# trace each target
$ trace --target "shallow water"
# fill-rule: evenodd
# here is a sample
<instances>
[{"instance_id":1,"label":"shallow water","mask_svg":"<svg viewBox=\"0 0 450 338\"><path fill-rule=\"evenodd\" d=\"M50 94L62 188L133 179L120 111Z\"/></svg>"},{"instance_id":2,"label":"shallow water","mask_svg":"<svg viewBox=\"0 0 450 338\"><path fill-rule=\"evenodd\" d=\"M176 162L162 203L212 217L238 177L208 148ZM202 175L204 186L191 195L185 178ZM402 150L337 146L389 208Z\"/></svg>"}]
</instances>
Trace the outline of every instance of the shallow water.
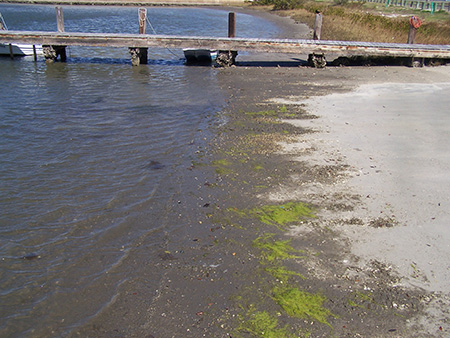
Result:
<instances>
[{"instance_id":1,"label":"shallow water","mask_svg":"<svg viewBox=\"0 0 450 338\"><path fill-rule=\"evenodd\" d=\"M30 58L0 58L0 76L3 84L0 94L0 301L0 336L28 336L45 337L66 335L113 302L117 289L130 278L139 274L139 268L129 262L141 244L145 243L145 255L150 256L161 248L176 228L186 226L185 222L168 222L174 212L173 205L184 192L186 172L211 123L225 103L220 94L214 67L185 67L182 50L149 49L149 65L131 68L127 49L72 48L68 50L68 62L46 65L42 58L35 62ZM160 34L227 36L228 12L216 9L174 8L150 8L148 14L153 27ZM114 32L137 32L137 8L107 7L64 7L65 31ZM10 30L56 30L55 9L51 6L0 5L0 9ZM277 37L278 28L263 19L237 13L237 32L247 32L250 37ZM159 278L156 273L147 283L148 288L156 287Z\"/></svg>"}]
</instances>

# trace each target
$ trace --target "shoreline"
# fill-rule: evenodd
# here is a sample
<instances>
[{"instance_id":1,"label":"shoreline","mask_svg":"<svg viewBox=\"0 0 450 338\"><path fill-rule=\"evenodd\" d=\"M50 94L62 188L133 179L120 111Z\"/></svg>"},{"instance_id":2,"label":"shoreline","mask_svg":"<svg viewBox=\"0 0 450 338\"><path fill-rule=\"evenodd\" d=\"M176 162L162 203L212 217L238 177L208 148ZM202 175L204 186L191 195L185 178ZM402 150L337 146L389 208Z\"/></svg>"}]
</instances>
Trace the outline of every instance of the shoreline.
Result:
<instances>
[{"instance_id":1,"label":"shoreline","mask_svg":"<svg viewBox=\"0 0 450 338\"><path fill-rule=\"evenodd\" d=\"M223 122L213 126L216 134L191 170L199 189L192 198L193 209L189 228L181 229L184 239L174 242L169 240L157 265L164 272L157 295L143 308L136 308L135 303L120 296L112 308L70 336L185 337L264 337L257 332L270 332L279 337L330 337L445 337L450 327L448 312L449 299L448 290L442 289L427 290L424 267L418 262L415 274L374 253L355 250L360 233L370 233L363 238L370 241L374 233L384 234L390 239L392 232L411 228L401 213L396 215L397 224L377 224L378 215L370 212L364 190L365 184L351 181L365 175L358 176L360 163L346 153L364 144L349 147L341 142L342 137L349 134L349 116L340 122L334 114L340 109L350 107L349 100L358 88L389 83L430 85L434 83L449 84L450 68L442 67L417 69L402 67L352 67L316 69L304 67L253 67L244 66L218 69L218 80L229 98L226 109L216 117ZM282 209L296 210L295 219L287 218L287 224L278 216ZM288 307L289 299L304 305L310 312ZM390 174L387 163L367 170L383 170L376 175ZM371 192L376 201L383 205L388 202L381 194ZM339 105L327 117L326 112L334 103ZM382 191L390 188L383 183L378 188ZM364 148L356 152L369 156ZM336 102L335 96L341 96L345 100Z\"/></svg>"},{"instance_id":2,"label":"shoreline","mask_svg":"<svg viewBox=\"0 0 450 338\"><path fill-rule=\"evenodd\" d=\"M369 242L375 232L389 234L401 228L396 223L376 228L370 225L379 218L369 212L363 183L351 180L365 175L357 176L361 163L345 151L360 147L350 141L350 146L336 141L353 132L348 123L356 123L350 114L345 116L345 122L337 117L338 108L348 108L360 85L424 83L428 84L450 82L449 67L426 68L386 67L333 67L322 69L291 66L298 61L290 55L280 55L266 67L268 60L261 54L250 54L238 59L240 66L217 70L219 82L228 100L228 107L216 115L218 119L226 122L212 126L215 136L193 166L189 175L197 189L191 198L190 226L178 242L167 241L155 265L164 272L156 296L142 290L138 292L153 299L132 300L131 290L124 290L98 318L94 318L69 336L122 337L259 337L258 332L271 329L280 337L306 336L313 337L421 337L425 336L444 337L450 330L448 311L448 290L426 290L423 267L417 263L417 277L412 276L391 262L372 252L364 258L364 245L355 250L360 231L369 232L365 239ZM313 216L306 213L287 223L267 222L257 216L268 212L264 207L285 207L292 201L312 209ZM311 311L290 313L281 298L287 292L310 299L304 303ZM269 262L265 255L277 244L289 255ZM366 171L382 169L389 174L389 164L370 163ZM377 200L386 205L384 195L378 194ZM405 223L402 215L395 218L398 222ZM369 155L364 148L356 153ZM386 183L381 181L380 186L387 190ZM357 104L364 106L364 98ZM288 67L275 67L278 63Z\"/></svg>"},{"instance_id":3,"label":"shoreline","mask_svg":"<svg viewBox=\"0 0 450 338\"><path fill-rule=\"evenodd\" d=\"M141 309L120 293L114 306L69 336L181 337L262 337L258 332L270 332L278 337L330 337L444 337L450 329L448 318L448 293L426 290L421 266L417 265L418 277L411 276L390 261L355 250L356 240L360 231L388 232L399 228L394 224L375 229L371 224L379 219L367 211L367 202L361 190L362 185L351 186L349 181L359 164L346 155L335 137L348 134L348 130L335 130L336 124L321 112L324 100L332 108L334 95L348 95L347 102L361 85L391 83L449 83L449 68L445 66L433 68L381 67L332 67L321 69L293 66L298 60L289 55L280 55L278 60L270 62L261 54L238 56L238 66L218 70L218 80L227 99L227 108L216 117L221 123L212 127L215 135L192 169L192 175L199 184L194 199L190 227L182 230L185 240L176 242L169 241L157 265L164 272L157 294ZM315 216L300 215L288 224L267 223L257 216L267 213L268 208L291 208L290 202L310 207ZM288 294L296 303L301 302L312 312L296 312L279 298ZM265 257L273 246L281 246L287 255L285 259L277 258L270 262ZM331 137L331 143L325 142L327 135ZM347 215L359 211L357 217ZM399 215L397 221L404 222Z\"/></svg>"}]
</instances>

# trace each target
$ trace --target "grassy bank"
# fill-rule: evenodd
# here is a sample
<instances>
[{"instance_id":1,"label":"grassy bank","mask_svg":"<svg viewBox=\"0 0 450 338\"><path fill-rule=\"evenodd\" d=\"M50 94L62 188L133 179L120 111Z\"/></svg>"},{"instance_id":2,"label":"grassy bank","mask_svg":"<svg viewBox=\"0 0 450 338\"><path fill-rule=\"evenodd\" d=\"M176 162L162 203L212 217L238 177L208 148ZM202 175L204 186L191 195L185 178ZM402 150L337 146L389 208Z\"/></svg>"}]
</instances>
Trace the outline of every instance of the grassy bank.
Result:
<instances>
[{"instance_id":1,"label":"grassy bank","mask_svg":"<svg viewBox=\"0 0 450 338\"><path fill-rule=\"evenodd\" d=\"M360 41L406 43L409 29L409 16L416 15L424 22L418 30L415 43L432 44L450 44L450 14L442 11L432 14L427 12L397 7L386 7L382 4L358 2L346 3L342 2L287 0L265 0L257 4L274 7L278 14L292 17L296 21L304 23L313 29L314 23L314 12L319 9L323 14L322 40Z\"/></svg>"}]
</instances>

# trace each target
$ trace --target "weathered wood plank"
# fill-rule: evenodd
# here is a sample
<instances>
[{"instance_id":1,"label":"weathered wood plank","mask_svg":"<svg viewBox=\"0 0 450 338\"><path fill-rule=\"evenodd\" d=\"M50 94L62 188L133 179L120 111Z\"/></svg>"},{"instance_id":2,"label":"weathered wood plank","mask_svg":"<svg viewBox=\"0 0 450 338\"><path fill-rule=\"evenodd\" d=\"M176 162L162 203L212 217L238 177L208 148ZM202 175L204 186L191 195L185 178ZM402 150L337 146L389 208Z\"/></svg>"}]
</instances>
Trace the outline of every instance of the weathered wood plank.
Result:
<instances>
[{"instance_id":1,"label":"weathered wood plank","mask_svg":"<svg viewBox=\"0 0 450 338\"><path fill-rule=\"evenodd\" d=\"M150 47L173 48L193 48L227 50L291 53L299 54L320 53L335 53L339 55L367 55L435 58L450 58L450 45L440 45L382 44L348 41L341 41L277 39L238 38L212 37L196 37L136 34L88 33L17 31L0 31L0 43L23 43L47 45L115 47L123 47L146 48Z\"/></svg>"}]
</instances>

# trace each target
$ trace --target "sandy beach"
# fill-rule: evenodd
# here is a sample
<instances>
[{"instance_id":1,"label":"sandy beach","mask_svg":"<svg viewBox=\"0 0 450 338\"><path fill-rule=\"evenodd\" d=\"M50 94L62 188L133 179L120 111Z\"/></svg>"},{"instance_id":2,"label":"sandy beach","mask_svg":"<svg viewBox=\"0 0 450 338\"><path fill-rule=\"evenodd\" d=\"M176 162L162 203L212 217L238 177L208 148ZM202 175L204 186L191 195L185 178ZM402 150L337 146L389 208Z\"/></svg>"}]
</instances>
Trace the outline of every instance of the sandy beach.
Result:
<instances>
[{"instance_id":1,"label":"sandy beach","mask_svg":"<svg viewBox=\"0 0 450 338\"><path fill-rule=\"evenodd\" d=\"M240 87L235 92L244 92L258 83L260 107L274 103L293 109L300 108L317 118L282 121L311 131L285 143L279 152L308 167L304 172L287 175L282 183L267 193L257 195L260 199L281 203L294 200L308 201L322 207L317 219L306 226L292 227L288 235L295 239L325 228L336 231L334 239L345 253L340 262L346 270L342 277L360 281L362 275L374 277L377 281L374 290L367 285L363 288L373 293L402 289L420 293L418 297L423 308L406 320L404 330L393 330L385 332L378 326L348 336L379 337L447 336L449 318L448 307L449 297L448 278L450 269L448 228L449 214L445 207L448 203L448 180L449 159L447 146L449 135L447 109L449 102L444 93L449 89L450 68L444 66L433 68L381 67L355 67L318 70L303 68L246 68L239 71L246 74L232 81ZM325 168L329 177L315 176L312 180L305 172L319 171ZM394 309L409 307L392 299L387 303ZM326 280L334 271L322 271ZM239 72L234 69L223 72ZM344 336L342 332L334 336Z\"/></svg>"}]
</instances>

